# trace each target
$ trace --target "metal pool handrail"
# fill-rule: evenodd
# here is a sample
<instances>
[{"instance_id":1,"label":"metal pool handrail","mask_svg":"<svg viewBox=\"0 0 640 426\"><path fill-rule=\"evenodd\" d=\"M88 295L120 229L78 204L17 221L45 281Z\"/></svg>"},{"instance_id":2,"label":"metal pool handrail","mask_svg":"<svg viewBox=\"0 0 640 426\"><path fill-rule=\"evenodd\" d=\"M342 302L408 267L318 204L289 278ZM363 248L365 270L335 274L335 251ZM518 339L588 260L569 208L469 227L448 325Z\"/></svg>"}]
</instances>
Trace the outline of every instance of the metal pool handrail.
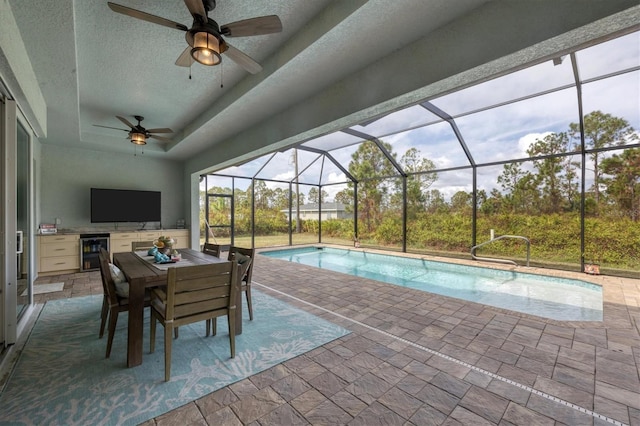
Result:
<instances>
[{"instance_id":1,"label":"metal pool handrail","mask_svg":"<svg viewBox=\"0 0 640 426\"><path fill-rule=\"evenodd\" d=\"M481 247L485 245L505 238L520 239L524 240L526 242L527 252L527 261L526 266L529 267L530 253L530 240L523 236L507 235L503 235L480 244L476 245L471 248L471 255L474 260L479 260L496 262L512 264L518 266L518 264L514 261L503 259L491 258L479 257L475 255L476 249Z\"/></svg>"}]
</instances>

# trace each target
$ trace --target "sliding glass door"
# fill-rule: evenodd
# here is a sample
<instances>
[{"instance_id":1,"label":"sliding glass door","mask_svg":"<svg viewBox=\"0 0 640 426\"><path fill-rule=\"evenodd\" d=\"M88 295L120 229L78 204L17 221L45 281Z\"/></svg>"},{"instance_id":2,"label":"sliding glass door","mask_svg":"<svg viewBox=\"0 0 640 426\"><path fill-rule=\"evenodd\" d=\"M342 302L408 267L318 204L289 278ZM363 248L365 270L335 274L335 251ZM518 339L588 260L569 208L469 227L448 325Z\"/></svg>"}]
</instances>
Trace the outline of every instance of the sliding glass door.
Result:
<instances>
[{"instance_id":1,"label":"sliding glass door","mask_svg":"<svg viewBox=\"0 0 640 426\"><path fill-rule=\"evenodd\" d=\"M33 236L32 232L33 226L31 202L32 185L31 180L31 135L27 127L19 121L17 107L14 101L0 97L0 153L2 160L0 164L0 192L3 202L0 208L0 235L2 235L2 254L0 261L0 348L15 343L21 319L25 320L27 311L33 305L32 290L32 269L31 265Z\"/></svg>"},{"instance_id":2,"label":"sliding glass door","mask_svg":"<svg viewBox=\"0 0 640 426\"><path fill-rule=\"evenodd\" d=\"M2 207L0 207L0 236L5 235L5 210L6 198L5 171L7 162L5 157L6 145L5 139L6 135L5 114L5 100L1 92L0 94L0 197L3 201ZM5 257L0 254L0 355L6 345L5 332L6 323L5 318L6 313L5 302L5 297L4 297L6 285ZM0 238L0 252L4 252L5 244L4 238Z\"/></svg>"},{"instance_id":3,"label":"sliding glass door","mask_svg":"<svg viewBox=\"0 0 640 426\"><path fill-rule=\"evenodd\" d=\"M0 340L3 348L10 344L15 343L17 332L17 299L16 258L17 252L15 244L16 226L15 179L16 163L16 107L15 103L0 96L0 149L2 160L0 167L0 190L3 202L0 208L0 234L2 238L2 243L0 261L0 301Z\"/></svg>"},{"instance_id":4,"label":"sliding glass door","mask_svg":"<svg viewBox=\"0 0 640 426\"><path fill-rule=\"evenodd\" d=\"M16 204L15 208L16 218L16 250L17 310L16 310L18 322L33 299L31 297L30 272L30 255L31 249L30 244L31 238L30 213L30 139L27 131L18 121L17 128L16 153Z\"/></svg>"}]
</instances>

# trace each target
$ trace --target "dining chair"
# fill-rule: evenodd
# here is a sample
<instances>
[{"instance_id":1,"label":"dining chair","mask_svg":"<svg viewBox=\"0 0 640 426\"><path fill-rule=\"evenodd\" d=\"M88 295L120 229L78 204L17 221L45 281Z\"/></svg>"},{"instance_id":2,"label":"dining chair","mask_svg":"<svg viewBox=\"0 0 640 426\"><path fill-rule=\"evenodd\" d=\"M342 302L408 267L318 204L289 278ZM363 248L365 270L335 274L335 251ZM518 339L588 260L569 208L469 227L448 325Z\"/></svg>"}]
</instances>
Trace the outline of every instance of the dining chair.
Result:
<instances>
[{"instance_id":1,"label":"dining chair","mask_svg":"<svg viewBox=\"0 0 640 426\"><path fill-rule=\"evenodd\" d=\"M150 249L154 247L154 242L152 241L132 241L132 251L148 249Z\"/></svg>"},{"instance_id":2,"label":"dining chair","mask_svg":"<svg viewBox=\"0 0 640 426\"><path fill-rule=\"evenodd\" d=\"M241 255L242 264L237 264L237 272L236 279L238 279L245 276L252 263L252 259L247 256ZM217 332L217 322L215 317L206 320L206 338L211 334L215 336ZM242 286L242 281L238 285ZM251 308L249 308L251 313L252 313ZM252 321L252 315L250 315L251 319ZM211 327L213 331L211 332Z\"/></svg>"},{"instance_id":3,"label":"dining chair","mask_svg":"<svg viewBox=\"0 0 640 426\"><path fill-rule=\"evenodd\" d=\"M226 252L228 252L231 246L230 244L222 244L204 243L202 250L203 253L213 255L222 258L222 255Z\"/></svg>"},{"instance_id":4,"label":"dining chair","mask_svg":"<svg viewBox=\"0 0 640 426\"><path fill-rule=\"evenodd\" d=\"M227 316L229 332L231 359L235 357L235 322L237 270L237 261L211 264L169 268L167 272L167 288L152 288L151 297L150 352L154 353L155 347L156 322L160 322L164 328L165 381L170 381L172 343L172 330L177 327L204 320L215 319L220 316Z\"/></svg>"},{"instance_id":5,"label":"dining chair","mask_svg":"<svg viewBox=\"0 0 640 426\"><path fill-rule=\"evenodd\" d=\"M202 253L210 255L217 257L221 257L220 256L222 252L222 246L218 244L208 243L204 243L202 250Z\"/></svg>"},{"instance_id":6,"label":"dining chair","mask_svg":"<svg viewBox=\"0 0 640 426\"><path fill-rule=\"evenodd\" d=\"M107 279L103 273L102 256L101 250L107 251L101 248L99 254L99 267L101 274L101 279L103 287L103 301L101 311L101 322L99 334L99 338L103 337L106 324L107 320L109 316L110 300L110 295L111 291ZM111 271L109 267L108 273L111 275Z\"/></svg>"},{"instance_id":7,"label":"dining chair","mask_svg":"<svg viewBox=\"0 0 640 426\"><path fill-rule=\"evenodd\" d=\"M253 316L251 292L252 270L255 257L255 248L244 248L232 246L229 250L228 259L230 261L236 260L239 265L245 266L241 274L241 290L245 293L249 315L249 319L253 321ZM247 261L248 265L244 265Z\"/></svg>"},{"instance_id":8,"label":"dining chair","mask_svg":"<svg viewBox=\"0 0 640 426\"><path fill-rule=\"evenodd\" d=\"M104 294L101 316L101 324L99 338L103 336L107 318L109 319L107 347L105 357L109 359L111 351L119 312L124 312L129 310L129 305L128 294L129 284L125 281L123 276L114 279L114 275L119 276L117 267L109 263L110 256L108 252L102 247L99 252L99 262ZM145 306L149 306L150 302L149 298L145 296Z\"/></svg>"}]
</instances>

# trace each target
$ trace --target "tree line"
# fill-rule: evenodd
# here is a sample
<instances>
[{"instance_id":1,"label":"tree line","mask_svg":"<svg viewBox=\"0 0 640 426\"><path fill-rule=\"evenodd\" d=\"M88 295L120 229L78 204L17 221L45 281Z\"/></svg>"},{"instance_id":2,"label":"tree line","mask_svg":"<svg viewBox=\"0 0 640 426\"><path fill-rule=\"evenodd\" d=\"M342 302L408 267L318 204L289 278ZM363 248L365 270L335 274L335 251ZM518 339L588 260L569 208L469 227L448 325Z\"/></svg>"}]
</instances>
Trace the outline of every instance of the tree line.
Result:
<instances>
[{"instance_id":1,"label":"tree line","mask_svg":"<svg viewBox=\"0 0 640 426\"><path fill-rule=\"evenodd\" d=\"M493 188L488 194L484 189L477 192L478 211L485 215L506 214L540 215L580 211L581 142L579 123L571 123L565 132L551 133L534 141L526 151L530 160L505 164L497 180L498 188ZM606 157L602 149L636 143L639 137L626 120L596 110L584 117L584 143L593 169L587 171L592 173L592 182L585 192L586 215L590 216L627 217L637 222L640 217L640 148L629 148ZM362 180L358 185L358 212L365 231L371 231L379 224L386 211L398 211L402 206L402 179L376 178L398 174L391 162L373 142L362 143L352 157L348 171ZM397 162L407 175L406 190L407 213L409 221L426 214L454 212L471 213L473 196L471 192L459 191L447 201L441 191L430 188L439 178L432 161L421 157L417 148L411 148ZM349 183L348 188L336 195L335 200L353 206L354 183ZM393 158L397 158L390 144L382 142L383 146Z\"/></svg>"},{"instance_id":2,"label":"tree line","mask_svg":"<svg viewBox=\"0 0 640 426\"><path fill-rule=\"evenodd\" d=\"M579 123L571 123L566 131L548 134L535 140L526 151L530 159L505 164L496 182L500 186L489 191L479 190L476 197L479 213L487 215L508 214L545 215L579 211L581 204L581 135ZM396 215L403 207L403 185L406 185L407 216L410 221L435 213L458 213L471 214L473 197L470 192L458 191L448 201L440 190L431 188L438 178L433 161L423 157L417 148L410 148L399 158L389 143L379 142L387 152L383 152L374 141L364 141L355 151L348 166L348 171L360 181L357 186L359 227L365 232L373 232L388 214ZM629 148L605 156L607 148L637 143L638 135L626 120L596 110L584 117L584 143L589 161L590 184L585 193L585 211L588 216L625 217L637 222L640 217L640 148ZM282 229L287 216L282 212L289 209L290 197L288 188L270 188L264 180L254 180L255 208L260 220L273 222L271 228ZM349 211L353 211L355 184L350 183L331 200L326 190L313 187L306 193L292 193L293 206L316 203L339 202L344 204ZM235 189L235 215L249 225L251 206L251 186L246 191ZM230 193L230 188L217 188L209 190L218 193ZM405 184L394 163L407 175Z\"/></svg>"}]
</instances>

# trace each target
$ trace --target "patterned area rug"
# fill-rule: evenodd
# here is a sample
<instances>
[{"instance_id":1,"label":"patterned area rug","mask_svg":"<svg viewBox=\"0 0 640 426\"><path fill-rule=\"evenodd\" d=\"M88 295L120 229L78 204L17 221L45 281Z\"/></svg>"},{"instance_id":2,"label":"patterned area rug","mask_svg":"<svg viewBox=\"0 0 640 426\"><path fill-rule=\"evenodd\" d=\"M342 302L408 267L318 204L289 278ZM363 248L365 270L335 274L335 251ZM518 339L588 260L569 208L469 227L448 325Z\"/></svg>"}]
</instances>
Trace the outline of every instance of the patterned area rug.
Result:
<instances>
[{"instance_id":1,"label":"patterned area rug","mask_svg":"<svg viewBox=\"0 0 640 426\"><path fill-rule=\"evenodd\" d=\"M145 323L143 365L133 368L126 368L127 313L120 314L110 359L104 359L107 337L98 338L102 295L51 301L47 302L0 398L0 424L77 425L135 425L183 405L225 386L257 373L349 333L347 330L257 291L253 290L254 321L249 321L244 303L243 334L236 337L236 357L231 360L226 318L218 318L218 335L205 337L205 322L180 327L179 339L173 341L171 382L164 382L163 328L159 324L155 352L149 355L149 312L145 309Z\"/></svg>"}]
</instances>

